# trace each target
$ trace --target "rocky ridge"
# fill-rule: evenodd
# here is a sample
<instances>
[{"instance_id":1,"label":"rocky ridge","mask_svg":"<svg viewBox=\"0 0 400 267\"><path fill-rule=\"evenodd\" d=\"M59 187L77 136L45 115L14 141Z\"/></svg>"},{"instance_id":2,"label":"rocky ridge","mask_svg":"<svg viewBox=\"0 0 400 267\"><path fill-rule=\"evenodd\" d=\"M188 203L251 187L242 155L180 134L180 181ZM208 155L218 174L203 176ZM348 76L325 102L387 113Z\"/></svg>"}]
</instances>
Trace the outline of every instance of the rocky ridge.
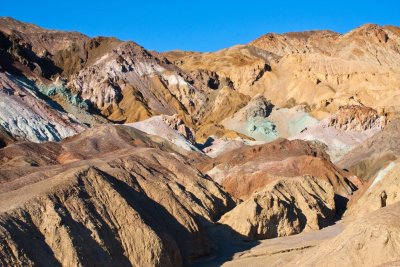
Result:
<instances>
[{"instance_id":1,"label":"rocky ridge","mask_svg":"<svg viewBox=\"0 0 400 267\"><path fill-rule=\"evenodd\" d=\"M265 186L282 177L295 177L305 175L311 175L319 179L327 181L333 186L335 193L341 195L346 198L350 196L361 182L357 177L350 176L342 170L336 167L330 160L324 149L324 146L320 144L298 140L291 141L283 139L279 139L267 144L241 147L204 162L199 165L200 169L205 172L213 179L222 185L226 191L238 198L245 199L249 198L254 192L260 190Z\"/></svg>"},{"instance_id":2,"label":"rocky ridge","mask_svg":"<svg viewBox=\"0 0 400 267\"><path fill-rule=\"evenodd\" d=\"M96 133L95 138L90 131L65 140L61 143L46 143L38 145L30 153L28 148L22 149L25 144L9 146L0 151L1 162L0 207L1 211L0 232L3 237L0 245L1 263L7 265L24 265L47 264L66 265L95 264L111 264L151 266L179 266L212 252L204 226L213 222L234 205L234 200L215 183L190 166L186 158L173 150L175 146L162 143L162 139L153 139L138 131L126 126L103 126L93 129ZM35 164L27 164L19 153L36 154Z\"/></svg>"},{"instance_id":3,"label":"rocky ridge","mask_svg":"<svg viewBox=\"0 0 400 267\"><path fill-rule=\"evenodd\" d=\"M305 175L307 176L281 179L269 184L252 195L229 212L223 215L219 222L227 225L243 236L249 238L261 239L272 238L296 234L308 230L318 230L329 225L334 221L335 211L334 191L332 186L328 182Z\"/></svg>"}]
</instances>

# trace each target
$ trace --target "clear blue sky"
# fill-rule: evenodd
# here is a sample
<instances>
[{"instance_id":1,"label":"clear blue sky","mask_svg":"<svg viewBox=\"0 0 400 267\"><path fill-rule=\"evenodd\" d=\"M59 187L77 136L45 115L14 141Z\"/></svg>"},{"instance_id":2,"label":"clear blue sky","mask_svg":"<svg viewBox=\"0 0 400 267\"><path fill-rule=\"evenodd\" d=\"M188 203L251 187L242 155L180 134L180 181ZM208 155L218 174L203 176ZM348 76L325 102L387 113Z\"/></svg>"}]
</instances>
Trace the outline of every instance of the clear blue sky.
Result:
<instances>
[{"instance_id":1,"label":"clear blue sky","mask_svg":"<svg viewBox=\"0 0 400 267\"><path fill-rule=\"evenodd\" d=\"M66 1L60 0L47 1L33 0L3 0L0 9L0 16L10 16L26 22L31 22L46 28L65 30L75 30L91 36L114 36L123 40L133 40L149 49L160 51L178 49L200 51L213 51L234 45L246 43L268 32L284 33L290 31L299 31L317 29L328 29L343 33L361 25L365 23L374 23L382 25L395 25L400 26L400 1L371 1L367 0L361 1L286 1L281 0L269 1L253 0L241 1L233 0L229 1L207 0L190 1L158 0L105 1L99 0L70 0Z\"/></svg>"}]
</instances>

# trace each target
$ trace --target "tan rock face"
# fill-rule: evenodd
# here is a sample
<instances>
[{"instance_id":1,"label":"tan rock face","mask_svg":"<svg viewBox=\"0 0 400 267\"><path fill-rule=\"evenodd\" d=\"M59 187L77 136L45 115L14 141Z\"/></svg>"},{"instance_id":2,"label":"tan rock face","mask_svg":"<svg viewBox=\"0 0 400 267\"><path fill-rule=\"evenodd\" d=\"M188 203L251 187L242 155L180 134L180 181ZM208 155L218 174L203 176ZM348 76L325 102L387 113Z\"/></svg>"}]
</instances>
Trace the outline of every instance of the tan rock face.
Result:
<instances>
[{"instance_id":1,"label":"tan rock face","mask_svg":"<svg viewBox=\"0 0 400 267\"><path fill-rule=\"evenodd\" d=\"M339 108L339 111L335 115L331 117L328 123L328 126L334 127L337 129L353 131L357 131L361 132L372 128L379 127L383 128L385 125L385 117L380 118L376 110L367 107L361 106L344 106Z\"/></svg>"},{"instance_id":2,"label":"tan rock face","mask_svg":"<svg viewBox=\"0 0 400 267\"><path fill-rule=\"evenodd\" d=\"M143 120L155 115L170 115L177 114L198 133L199 141L205 141L209 135L224 136L241 136L233 131L226 130L220 123L226 116L230 116L247 103L250 98L233 89L233 82L225 75L205 69L196 69L184 71L167 60L163 55L148 51L134 42L125 42L112 38L90 38L81 34L47 30L31 24L24 23L8 18L0 19L1 54L4 59L1 63L3 69L15 75L22 75L32 80L35 85L55 102L84 122L91 125L101 122L134 122ZM266 61L262 59L256 64L259 71L252 70L252 64L248 69L256 78L263 70ZM99 115L99 121L93 120L82 114L87 112L91 115ZM241 84L251 83L240 78L237 82ZM250 52L249 57L255 57L255 52ZM83 110L75 105L86 106ZM75 103L75 99L79 99L79 104ZM237 64L242 65L242 59Z\"/></svg>"},{"instance_id":3,"label":"tan rock face","mask_svg":"<svg viewBox=\"0 0 400 267\"><path fill-rule=\"evenodd\" d=\"M328 53L327 49L331 49L333 48L329 45L340 37L340 35L334 32L330 31L307 31L303 32L294 32L281 35L279 34L270 33L260 37L250 43L250 44L268 51L280 56L283 56L287 54L299 54L317 52L321 52Z\"/></svg>"},{"instance_id":4,"label":"tan rock face","mask_svg":"<svg viewBox=\"0 0 400 267\"><path fill-rule=\"evenodd\" d=\"M178 115L175 115L171 116L162 116L163 119L169 127L177 131L182 135L190 142L194 144L195 144L195 135L193 130L187 126L185 125L184 121L177 116Z\"/></svg>"},{"instance_id":5,"label":"tan rock face","mask_svg":"<svg viewBox=\"0 0 400 267\"><path fill-rule=\"evenodd\" d=\"M199 70L208 70L217 74L220 80L224 79L232 82L232 86L242 92L252 85L258 79L264 75L264 73L270 71L269 59L274 57L272 54L255 47L243 46L235 46L230 48L221 50L214 53L182 53L179 51L175 51L163 53L168 59L179 67L188 72L191 72Z\"/></svg>"},{"instance_id":6,"label":"tan rock face","mask_svg":"<svg viewBox=\"0 0 400 267\"><path fill-rule=\"evenodd\" d=\"M399 71L400 55L399 41L400 37L397 27L382 27L375 25L365 25L343 35L328 31L314 31L298 33L276 34L267 34L250 43L249 46L240 46L211 53L165 53L166 57L184 70L191 71L198 69L204 69L217 72L221 76L229 77L233 82L233 86L237 91L252 97L260 93L271 100L274 105L281 106L290 106L302 104L307 104L315 116L323 118L336 112L338 107L348 103L349 97L365 105L389 114L398 112L398 108L393 103L397 100L400 81ZM260 67L264 64L261 59L268 65L268 69ZM231 66L235 68L227 69Z\"/></svg>"},{"instance_id":7,"label":"tan rock face","mask_svg":"<svg viewBox=\"0 0 400 267\"><path fill-rule=\"evenodd\" d=\"M292 267L294 263L299 266L396 266L398 261L398 252L400 248L399 236L400 232L399 222L400 216L400 204L397 203L366 215L352 223L340 234L336 237L306 252L300 257L286 265Z\"/></svg>"},{"instance_id":8,"label":"tan rock face","mask_svg":"<svg viewBox=\"0 0 400 267\"><path fill-rule=\"evenodd\" d=\"M222 217L220 223L226 224L235 231L246 237L258 239L272 238L291 235L299 233L305 230L317 230L330 224L333 222L335 212L334 191L332 186L325 181L309 176L287 178L276 181L259 190L259 192L252 194L249 198Z\"/></svg>"},{"instance_id":9,"label":"tan rock face","mask_svg":"<svg viewBox=\"0 0 400 267\"><path fill-rule=\"evenodd\" d=\"M366 214L400 201L400 197L398 193L400 189L400 179L398 175L400 168L399 161L397 160L388 164L381 169L377 173L362 190L356 194L354 199L350 203L350 207L346 212L345 216L349 218L349 219L358 218Z\"/></svg>"},{"instance_id":10,"label":"tan rock face","mask_svg":"<svg viewBox=\"0 0 400 267\"><path fill-rule=\"evenodd\" d=\"M203 225L217 219L234 205L233 200L213 181L205 177L188 163L185 157L175 152L174 147L162 140L152 139L140 132L125 126L102 126L88 130L80 135L64 140L61 144L52 143L38 144L19 144L0 150L1 163L0 208L1 261L3 265L47 265L60 264L65 266L93 264L109 264L141 266L179 266L211 252L211 246ZM60 164L56 161L66 154L78 156L80 160L67 160Z\"/></svg>"},{"instance_id":11,"label":"tan rock face","mask_svg":"<svg viewBox=\"0 0 400 267\"><path fill-rule=\"evenodd\" d=\"M399 68L399 30L394 27L380 27L376 25L366 25L343 35L327 31L318 31L280 35L269 34L258 39L245 46L237 46L212 53L200 53L176 51L161 54L150 52L133 42L125 42L112 38L90 38L82 34L48 30L8 18L2 18L0 22L2 69L16 75L22 75L30 79L42 91L78 119L90 125L101 122L137 122L159 114L171 115L178 114L196 132L197 142L204 142L211 135L222 137L245 137L243 131L239 135L235 129L226 129L222 121L230 117L247 104L256 95L263 95L278 107L292 107L301 104L317 118L324 118L334 113L341 105L359 103L379 111L379 115L390 115L398 112L396 105L400 83ZM99 115L95 121L87 118L94 114ZM70 106L85 105L85 110ZM60 85L56 82L60 80L64 82Z\"/></svg>"},{"instance_id":12,"label":"tan rock face","mask_svg":"<svg viewBox=\"0 0 400 267\"><path fill-rule=\"evenodd\" d=\"M273 107L273 104L263 96L259 95L251 99L245 107L235 114L235 118L236 116L238 120L250 120L251 118L260 117L268 117L272 111Z\"/></svg>"},{"instance_id":13,"label":"tan rock face","mask_svg":"<svg viewBox=\"0 0 400 267\"><path fill-rule=\"evenodd\" d=\"M312 243L316 248L290 254L296 260L289 265L334 265L338 263L350 266L389 264L398 261L398 190L399 125L400 77L400 30L396 27L384 27L368 24L343 35L328 31L264 35L248 45L233 47L212 53L174 51L165 53L150 52L136 43L104 37L90 38L80 33L49 30L8 18L0 19L0 266L79 266L94 265L143 266L178 266L187 265L213 252L214 246L208 234L218 220L247 238L272 238L318 229L332 223L334 212L339 209L338 195L350 200L345 222L346 231L330 241ZM128 126L98 124L127 123L152 135L147 135ZM207 140L212 145L201 151L196 145ZM244 201L235 208L236 202L229 194ZM252 146L261 140L275 142ZM208 150L215 158L208 158L204 153ZM339 150L328 154L326 148Z\"/></svg>"}]
</instances>

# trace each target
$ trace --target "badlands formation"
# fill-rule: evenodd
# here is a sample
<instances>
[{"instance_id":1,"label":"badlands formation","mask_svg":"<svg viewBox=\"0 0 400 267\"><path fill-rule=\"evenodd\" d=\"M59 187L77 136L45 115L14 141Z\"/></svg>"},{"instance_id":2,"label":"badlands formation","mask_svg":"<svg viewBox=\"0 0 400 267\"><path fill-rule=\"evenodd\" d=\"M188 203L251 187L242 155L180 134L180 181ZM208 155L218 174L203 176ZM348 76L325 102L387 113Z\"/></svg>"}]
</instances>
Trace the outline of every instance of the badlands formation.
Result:
<instances>
[{"instance_id":1,"label":"badlands formation","mask_svg":"<svg viewBox=\"0 0 400 267\"><path fill-rule=\"evenodd\" d=\"M267 34L247 44L208 53L181 51L157 52L148 50L133 42L107 37L91 38L80 33L50 30L9 18L0 18L0 266L338 266L398 266L400 262L400 158L400 27L367 24L342 35L328 30L281 34Z\"/></svg>"}]
</instances>

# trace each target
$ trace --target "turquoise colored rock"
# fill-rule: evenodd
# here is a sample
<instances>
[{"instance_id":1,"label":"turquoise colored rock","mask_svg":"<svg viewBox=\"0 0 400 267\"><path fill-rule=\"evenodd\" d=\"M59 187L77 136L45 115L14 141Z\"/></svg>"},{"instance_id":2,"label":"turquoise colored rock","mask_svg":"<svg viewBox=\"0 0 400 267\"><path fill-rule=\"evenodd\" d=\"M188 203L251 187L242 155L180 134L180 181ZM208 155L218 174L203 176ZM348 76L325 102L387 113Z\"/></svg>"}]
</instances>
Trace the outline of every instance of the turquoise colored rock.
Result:
<instances>
[{"instance_id":1,"label":"turquoise colored rock","mask_svg":"<svg viewBox=\"0 0 400 267\"><path fill-rule=\"evenodd\" d=\"M81 98L81 96L77 94L72 94L70 90L64 86L62 85L58 85L52 84L54 85L47 86L39 85L38 87L41 92L42 93L50 97L56 95L60 95L64 99L73 105L83 109L88 110L89 108L87 102Z\"/></svg>"}]
</instances>

